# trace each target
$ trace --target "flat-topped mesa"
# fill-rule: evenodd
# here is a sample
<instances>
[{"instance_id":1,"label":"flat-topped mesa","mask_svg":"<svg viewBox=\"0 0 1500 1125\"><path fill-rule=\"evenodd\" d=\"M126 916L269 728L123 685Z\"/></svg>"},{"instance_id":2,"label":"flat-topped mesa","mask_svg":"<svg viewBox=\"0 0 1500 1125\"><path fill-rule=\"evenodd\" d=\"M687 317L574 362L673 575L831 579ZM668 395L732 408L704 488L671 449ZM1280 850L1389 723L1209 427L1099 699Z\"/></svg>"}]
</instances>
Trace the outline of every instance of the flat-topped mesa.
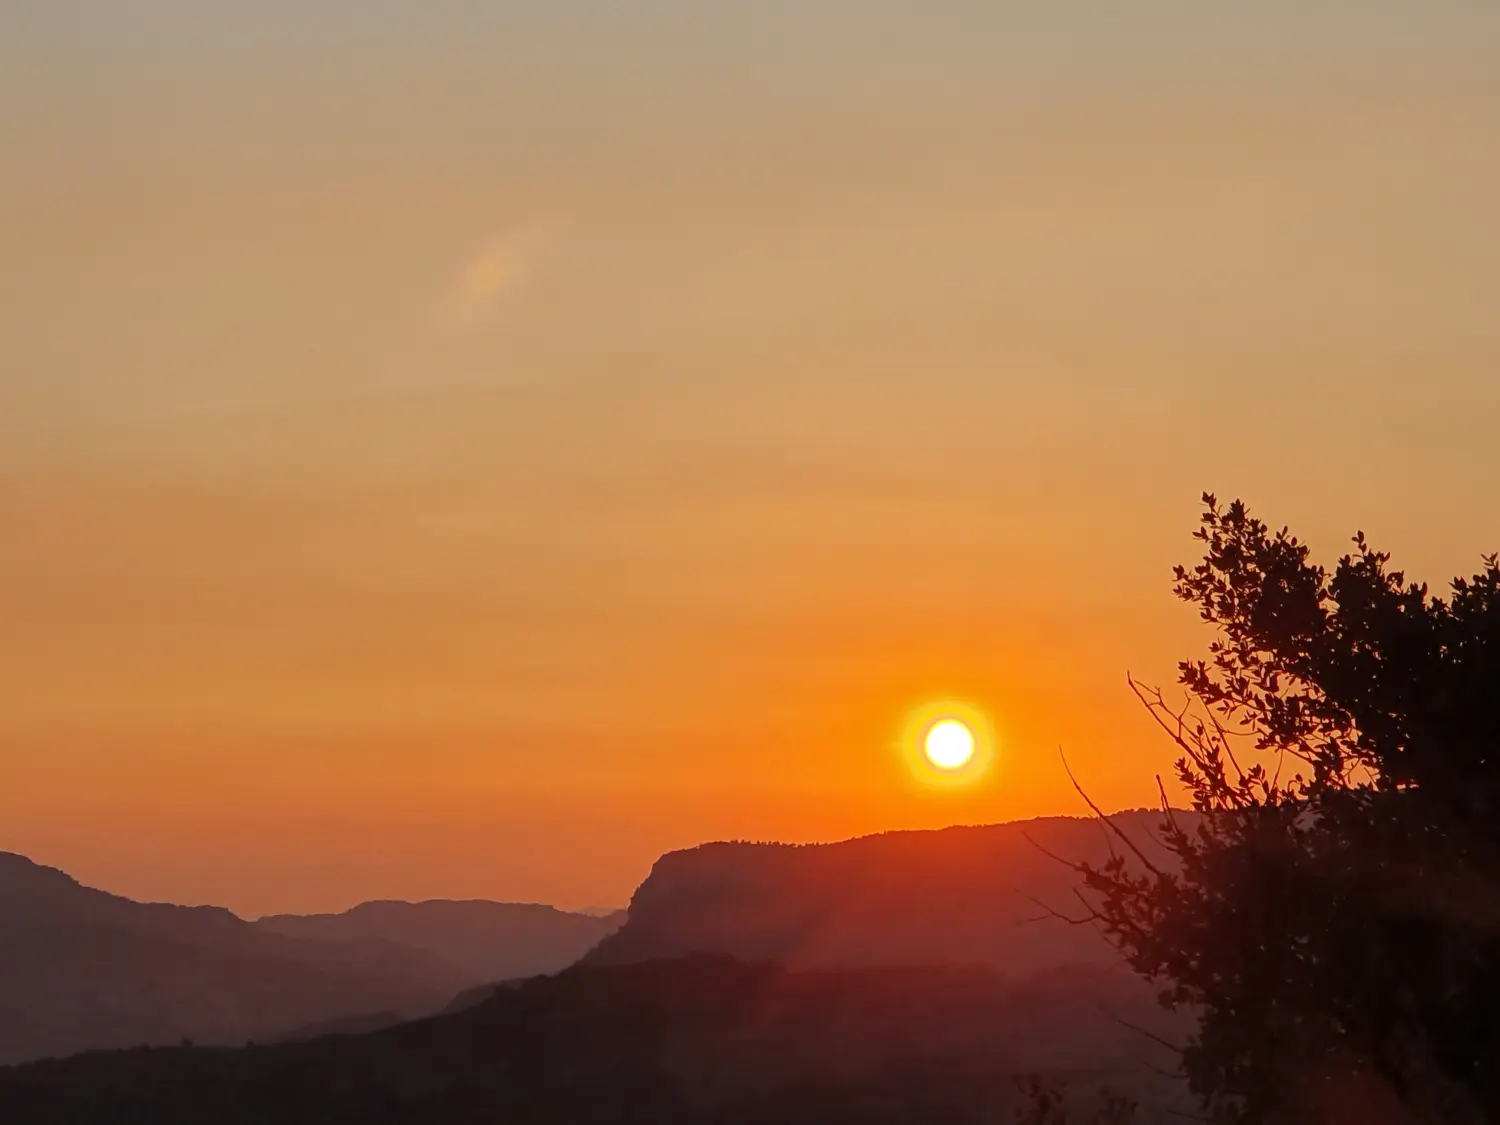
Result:
<instances>
[{"instance_id":1,"label":"flat-topped mesa","mask_svg":"<svg viewBox=\"0 0 1500 1125\"><path fill-rule=\"evenodd\" d=\"M823 845L717 843L663 855L633 898L625 925L584 958L584 964L620 964L704 953L803 967L972 964L995 967L1017 977L1078 965L1113 966L1120 958L1091 926L1069 924L1047 913L1079 914L1076 873L1060 860L1102 863L1119 845L1096 819L1057 817L986 826L890 833ZM1168 865L1173 858L1157 840L1161 812L1143 810L1119 814L1113 821L1154 859Z\"/></svg>"},{"instance_id":2,"label":"flat-topped mesa","mask_svg":"<svg viewBox=\"0 0 1500 1125\"><path fill-rule=\"evenodd\" d=\"M599 915L563 911L549 905L484 901L429 900L424 902L372 901L340 914L269 916L254 923L260 929L294 938L339 941L383 941L430 951L464 970L476 985L557 972L571 965L622 924L623 912Z\"/></svg>"}]
</instances>

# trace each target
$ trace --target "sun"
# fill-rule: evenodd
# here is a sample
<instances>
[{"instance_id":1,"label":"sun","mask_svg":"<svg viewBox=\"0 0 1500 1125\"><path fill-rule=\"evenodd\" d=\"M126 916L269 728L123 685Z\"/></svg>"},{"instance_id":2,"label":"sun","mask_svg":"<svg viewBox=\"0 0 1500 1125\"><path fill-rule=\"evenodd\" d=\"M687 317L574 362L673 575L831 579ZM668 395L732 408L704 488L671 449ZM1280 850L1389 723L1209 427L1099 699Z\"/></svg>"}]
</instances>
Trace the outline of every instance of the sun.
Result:
<instances>
[{"instance_id":1,"label":"sun","mask_svg":"<svg viewBox=\"0 0 1500 1125\"><path fill-rule=\"evenodd\" d=\"M984 782L996 763L999 739L996 729L985 709L972 702L950 697L935 698L914 707L906 714L893 748L906 764L914 781L925 789L964 789Z\"/></svg>"},{"instance_id":2,"label":"sun","mask_svg":"<svg viewBox=\"0 0 1500 1125\"><path fill-rule=\"evenodd\" d=\"M976 747L974 734L967 725L957 719L947 718L934 723L927 731L923 745L923 752L928 761L936 768L949 771L961 769L973 759Z\"/></svg>"}]
</instances>

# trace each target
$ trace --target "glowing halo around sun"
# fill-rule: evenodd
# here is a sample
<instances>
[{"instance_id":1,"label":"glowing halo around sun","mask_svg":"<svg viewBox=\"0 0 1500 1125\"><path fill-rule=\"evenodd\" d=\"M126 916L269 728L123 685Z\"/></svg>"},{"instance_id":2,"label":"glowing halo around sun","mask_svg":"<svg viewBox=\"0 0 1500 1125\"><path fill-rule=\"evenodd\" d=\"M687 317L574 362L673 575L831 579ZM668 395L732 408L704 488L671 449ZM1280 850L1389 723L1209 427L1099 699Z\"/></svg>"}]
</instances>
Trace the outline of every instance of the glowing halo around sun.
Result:
<instances>
[{"instance_id":1,"label":"glowing halo around sun","mask_svg":"<svg viewBox=\"0 0 1500 1125\"><path fill-rule=\"evenodd\" d=\"M939 786L967 785L976 781L990 769L995 754L996 740L992 725L983 711L974 705L953 700L939 700L917 707L907 716L898 746L915 777L924 784Z\"/></svg>"}]
</instances>

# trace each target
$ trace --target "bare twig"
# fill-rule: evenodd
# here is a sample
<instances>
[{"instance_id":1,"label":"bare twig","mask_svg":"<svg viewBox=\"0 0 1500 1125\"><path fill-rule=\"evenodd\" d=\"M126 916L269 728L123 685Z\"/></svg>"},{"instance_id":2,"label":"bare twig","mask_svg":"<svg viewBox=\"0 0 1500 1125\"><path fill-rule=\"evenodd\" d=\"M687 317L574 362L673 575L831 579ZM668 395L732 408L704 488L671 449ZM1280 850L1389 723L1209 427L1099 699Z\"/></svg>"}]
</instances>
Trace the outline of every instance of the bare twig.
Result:
<instances>
[{"instance_id":1,"label":"bare twig","mask_svg":"<svg viewBox=\"0 0 1500 1125\"><path fill-rule=\"evenodd\" d=\"M1070 925L1088 925L1097 921L1097 915L1085 904L1085 908L1090 910L1090 914L1081 918L1072 918L1037 898L1015 888L1017 892L1043 911L1043 915L1035 918L1023 919L1016 924L1022 925L1051 920L1058 920Z\"/></svg>"},{"instance_id":2,"label":"bare twig","mask_svg":"<svg viewBox=\"0 0 1500 1125\"><path fill-rule=\"evenodd\" d=\"M1163 876L1163 872L1150 860L1119 826L1110 819L1087 794L1078 782L1067 762L1065 755L1060 746L1059 753L1063 766L1072 785L1091 810L1136 856L1148 870L1159 877Z\"/></svg>"},{"instance_id":3,"label":"bare twig","mask_svg":"<svg viewBox=\"0 0 1500 1125\"><path fill-rule=\"evenodd\" d=\"M1022 832L1023 837L1037 850L1047 857L1079 874L1086 874L1084 865L1063 858L1037 843L1028 833Z\"/></svg>"},{"instance_id":4,"label":"bare twig","mask_svg":"<svg viewBox=\"0 0 1500 1125\"><path fill-rule=\"evenodd\" d=\"M1102 1004L1098 1006L1099 1010L1124 1027L1148 1038L1178 1055L1182 1054L1183 1048L1144 1028L1130 1022L1105 1008Z\"/></svg>"}]
</instances>

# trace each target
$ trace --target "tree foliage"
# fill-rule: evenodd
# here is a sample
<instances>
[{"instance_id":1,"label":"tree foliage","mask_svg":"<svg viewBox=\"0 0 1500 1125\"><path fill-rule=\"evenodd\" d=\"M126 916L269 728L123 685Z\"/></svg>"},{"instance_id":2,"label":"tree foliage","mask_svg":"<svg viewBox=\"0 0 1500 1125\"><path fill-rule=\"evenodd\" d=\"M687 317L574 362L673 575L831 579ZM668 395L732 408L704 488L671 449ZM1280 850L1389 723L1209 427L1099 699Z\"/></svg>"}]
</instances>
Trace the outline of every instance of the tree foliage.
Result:
<instances>
[{"instance_id":1,"label":"tree foliage","mask_svg":"<svg viewBox=\"0 0 1500 1125\"><path fill-rule=\"evenodd\" d=\"M1172 819L1163 787L1164 841L1180 864L1155 866L1142 852L1081 871L1099 923L1137 969L1162 984L1165 1004L1195 1006L1202 1022L1181 1058L1190 1086L1217 1119L1244 1122L1475 1122L1500 1120L1500 607L1500 559L1487 556L1477 576L1455 580L1444 598L1409 580L1361 535L1331 573L1312 561L1307 547L1285 529L1273 532L1238 502L1225 506L1205 494L1199 565L1175 570L1175 593L1217 631L1207 659L1180 664L1183 706L1133 681L1135 692L1181 750L1176 773L1203 818L1191 833Z\"/></svg>"}]
</instances>

